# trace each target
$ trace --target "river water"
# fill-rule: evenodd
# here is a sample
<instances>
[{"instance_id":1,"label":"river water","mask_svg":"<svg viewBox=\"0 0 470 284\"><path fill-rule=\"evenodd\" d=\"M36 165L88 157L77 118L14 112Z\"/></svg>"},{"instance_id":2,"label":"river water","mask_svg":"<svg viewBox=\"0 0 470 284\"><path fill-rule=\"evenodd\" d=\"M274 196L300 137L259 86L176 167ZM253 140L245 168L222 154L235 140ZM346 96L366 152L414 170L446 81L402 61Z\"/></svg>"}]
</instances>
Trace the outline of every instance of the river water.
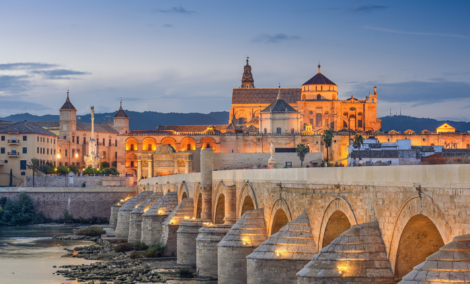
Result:
<instances>
[{"instance_id":1,"label":"river water","mask_svg":"<svg viewBox=\"0 0 470 284\"><path fill-rule=\"evenodd\" d=\"M67 281L64 277L53 274L58 270L60 265L76 265L92 263L97 261L85 260L81 258L62 258L61 256L67 253L63 248L73 249L74 247L95 244L94 242L84 241L63 241L52 239L53 235L67 235L72 234L72 227L39 227L35 226L13 227L0 226L0 284L63 284L79 283L75 281ZM57 265L57 269L52 267Z\"/></svg>"}]
</instances>

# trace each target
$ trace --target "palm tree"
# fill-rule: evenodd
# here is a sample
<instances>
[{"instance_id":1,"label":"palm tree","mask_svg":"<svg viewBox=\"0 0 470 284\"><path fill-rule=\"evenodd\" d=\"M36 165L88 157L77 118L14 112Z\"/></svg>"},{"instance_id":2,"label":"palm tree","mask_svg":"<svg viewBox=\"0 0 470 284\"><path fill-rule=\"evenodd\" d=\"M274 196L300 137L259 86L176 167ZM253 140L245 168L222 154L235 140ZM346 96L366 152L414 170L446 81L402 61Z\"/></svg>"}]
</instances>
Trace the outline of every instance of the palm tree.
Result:
<instances>
[{"instance_id":1,"label":"palm tree","mask_svg":"<svg viewBox=\"0 0 470 284\"><path fill-rule=\"evenodd\" d=\"M325 130L323 136L322 134L322 139L324 143L327 150L327 164L329 161L329 147L331 147L334 135L332 130L330 128L329 130Z\"/></svg>"},{"instance_id":2,"label":"palm tree","mask_svg":"<svg viewBox=\"0 0 470 284\"><path fill-rule=\"evenodd\" d=\"M363 144L363 140L364 140L362 136L363 135L357 134L356 134L353 141L353 144L355 148L358 148L359 152L359 159L360 157L360 149Z\"/></svg>"},{"instance_id":3,"label":"palm tree","mask_svg":"<svg viewBox=\"0 0 470 284\"><path fill-rule=\"evenodd\" d=\"M304 144L300 143L299 142L296 149L297 155L300 159L301 163L301 167L303 167L303 163L305 156L309 151L309 147L308 149Z\"/></svg>"},{"instance_id":4,"label":"palm tree","mask_svg":"<svg viewBox=\"0 0 470 284\"><path fill-rule=\"evenodd\" d=\"M32 158L30 163L28 165L27 163L27 168L33 171L33 188L35 185L35 171L38 171L39 167L40 167L39 160L35 158Z\"/></svg>"}]
</instances>

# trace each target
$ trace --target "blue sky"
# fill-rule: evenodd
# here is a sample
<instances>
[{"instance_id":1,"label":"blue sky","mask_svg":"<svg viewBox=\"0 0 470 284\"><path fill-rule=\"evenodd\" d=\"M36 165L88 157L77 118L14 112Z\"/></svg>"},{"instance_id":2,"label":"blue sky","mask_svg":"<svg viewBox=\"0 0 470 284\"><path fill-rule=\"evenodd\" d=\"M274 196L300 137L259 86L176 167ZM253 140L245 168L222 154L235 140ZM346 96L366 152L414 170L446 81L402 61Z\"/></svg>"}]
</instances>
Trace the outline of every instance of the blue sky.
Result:
<instances>
[{"instance_id":1,"label":"blue sky","mask_svg":"<svg viewBox=\"0 0 470 284\"><path fill-rule=\"evenodd\" d=\"M280 81L283 87L299 87L317 72L317 63L321 62L323 73L338 85L340 100L353 96L362 100L376 85L378 89L378 116L384 116L402 110L402 114L423 117L469 120L470 94L470 1L194 1L0 1L0 117L25 111L35 114L57 114L69 88L72 101L80 113L89 112L89 106L93 104L98 112L116 111L122 97L125 109L140 111L181 112L204 112L229 110L232 88L239 87L246 56L250 57L256 87L276 87Z\"/></svg>"}]
</instances>

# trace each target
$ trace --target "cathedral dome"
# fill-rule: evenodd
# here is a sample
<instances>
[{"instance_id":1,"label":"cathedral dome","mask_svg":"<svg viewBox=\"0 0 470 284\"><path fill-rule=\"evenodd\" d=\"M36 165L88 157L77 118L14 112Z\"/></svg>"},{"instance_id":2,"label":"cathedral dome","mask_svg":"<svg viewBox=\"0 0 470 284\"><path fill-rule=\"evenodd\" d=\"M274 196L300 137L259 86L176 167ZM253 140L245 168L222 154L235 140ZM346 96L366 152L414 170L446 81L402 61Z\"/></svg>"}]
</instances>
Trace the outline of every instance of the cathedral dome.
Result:
<instances>
[{"instance_id":1,"label":"cathedral dome","mask_svg":"<svg viewBox=\"0 0 470 284\"><path fill-rule=\"evenodd\" d=\"M321 65L318 65L318 73L302 85L337 85L329 79L320 72L320 69Z\"/></svg>"}]
</instances>

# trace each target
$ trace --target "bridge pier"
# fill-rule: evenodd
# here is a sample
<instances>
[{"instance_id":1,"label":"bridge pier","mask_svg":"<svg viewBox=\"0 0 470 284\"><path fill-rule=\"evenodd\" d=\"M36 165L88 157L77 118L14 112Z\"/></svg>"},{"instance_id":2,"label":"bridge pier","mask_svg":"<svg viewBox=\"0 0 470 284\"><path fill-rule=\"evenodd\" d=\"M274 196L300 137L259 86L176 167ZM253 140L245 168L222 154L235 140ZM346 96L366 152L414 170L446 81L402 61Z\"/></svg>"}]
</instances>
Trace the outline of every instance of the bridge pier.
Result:
<instances>
[{"instance_id":1,"label":"bridge pier","mask_svg":"<svg viewBox=\"0 0 470 284\"><path fill-rule=\"evenodd\" d=\"M140 205L143 202L153 193L149 191L143 191L131 199L126 202L119 210L118 218L115 233L115 237L120 238L127 239L129 235L129 230L130 212Z\"/></svg>"},{"instance_id":2,"label":"bridge pier","mask_svg":"<svg viewBox=\"0 0 470 284\"><path fill-rule=\"evenodd\" d=\"M236 185L230 185L232 186L225 187L225 216L224 220L225 224L235 224L236 222Z\"/></svg>"},{"instance_id":3,"label":"bridge pier","mask_svg":"<svg viewBox=\"0 0 470 284\"><path fill-rule=\"evenodd\" d=\"M198 232L205 222L212 222L209 220L195 219L197 220L186 220L180 223L177 233L177 263L191 266L196 267L197 263L196 258L196 239L198 235Z\"/></svg>"},{"instance_id":4,"label":"bridge pier","mask_svg":"<svg viewBox=\"0 0 470 284\"><path fill-rule=\"evenodd\" d=\"M218 275L218 243L221 241L231 228L233 226L230 224L219 224L221 225L205 226L199 229L196 241L196 252L197 274L198 276L209 277L213 279L217 279Z\"/></svg>"},{"instance_id":5,"label":"bridge pier","mask_svg":"<svg viewBox=\"0 0 470 284\"><path fill-rule=\"evenodd\" d=\"M194 212L194 203L192 198L184 198L175 208L170 215L166 218L162 224L162 232L161 241L166 247L165 252L163 256L176 256L177 252L177 233L179 225L182 221L192 219Z\"/></svg>"},{"instance_id":6,"label":"bridge pier","mask_svg":"<svg viewBox=\"0 0 470 284\"><path fill-rule=\"evenodd\" d=\"M155 242L160 242L162 233L162 224L164 221L174 209L177 205L177 192L169 192L150 207L148 211L142 215L142 230L141 241L148 245L151 245Z\"/></svg>"},{"instance_id":7,"label":"bridge pier","mask_svg":"<svg viewBox=\"0 0 470 284\"><path fill-rule=\"evenodd\" d=\"M116 229L118 218L119 210L122 206L124 202L118 202L120 203L113 204L111 207L111 211L109 225L111 228Z\"/></svg>"},{"instance_id":8,"label":"bridge pier","mask_svg":"<svg viewBox=\"0 0 470 284\"><path fill-rule=\"evenodd\" d=\"M297 284L297 280L296 273L299 271L310 261L317 251L317 249L307 214L303 213L283 227L276 233L272 235L249 255L247 257L247 284L261 283L280 284Z\"/></svg>"},{"instance_id":9,"label":"bridge pier","mask_svg":"<svg viewBox=\"0 0 470 284\"><path fill-rule=\"evenodd\" d=\"M142 215L155 203L162 198L163 194L160 192L155 192L150 196L142 203L135 209L130 213L129 231L128 242L131 243L135 243L141 241L142 229Z\"/></svg>"},{"instance_id":10,"label":"bridge pier","mask_svg":"<svg viewBox=\"0 0 470 284\"><path fill-rule=\"evenodd\" d=\"M220 242L218 245L218 284L247 284L247 261L246 257L253 252L254 249L267 239L267 230L264 218L264 208L247 211L230 230Z\"/></svg>"}]
</instances>

